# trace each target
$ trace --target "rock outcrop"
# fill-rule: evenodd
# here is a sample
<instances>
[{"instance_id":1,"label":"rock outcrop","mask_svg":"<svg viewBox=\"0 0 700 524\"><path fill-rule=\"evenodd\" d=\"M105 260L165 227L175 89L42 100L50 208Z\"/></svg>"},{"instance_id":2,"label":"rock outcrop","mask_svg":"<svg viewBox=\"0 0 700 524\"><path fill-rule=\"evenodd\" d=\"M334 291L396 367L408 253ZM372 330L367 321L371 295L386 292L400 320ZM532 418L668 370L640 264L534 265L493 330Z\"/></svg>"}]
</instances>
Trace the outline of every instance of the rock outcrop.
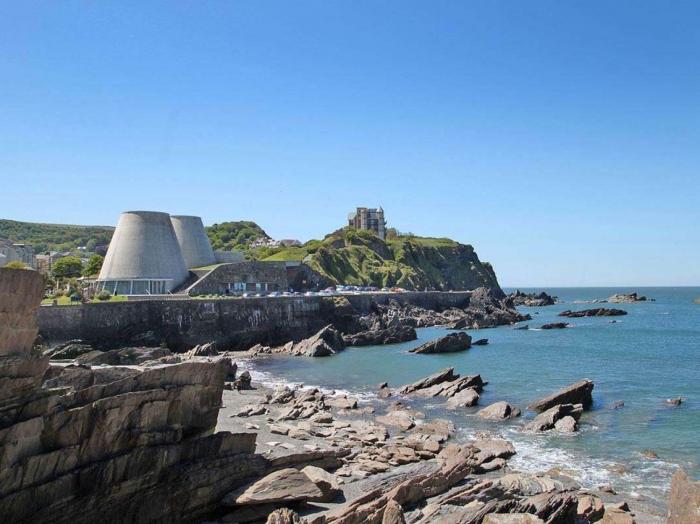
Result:
<instances>
[{"instance_id":1,"label":"rock outcrop","mask_svg":"<svg viewBox=\"0 0 700 524\"><path fill-rule=\"evenodd\" d=\"M546 397L532 403L528 408L533 411L542 412L547 410L559 404L581 404L585 410L591 407L593 401L592 394L594 386L593 382L587 379L583 379L560 390Z\"/></svg>"},{"instance_id":2,"label":"rock outcrop","mask_svg":"<svg viewBox=\"0 0 700 524\"><path fill-rule=\"evenodd\" d=\"M340 332L331 325L327 325L312 336L297 342L291 341L282 346L274 347L265 346L258 344L250 349L249 352L254 355L262 354L283 353L297 356L320 357L329 356L345 348L345 343L343 337Z\"/></svg>"},{"instance_id":3,"label":"rock outcrop","mask_svg":"<svg viewBox=\"0 0 700 524\"><path fill-rule=\"evenodd\" d=\"M536 293L524 293L519 290L515 290L517 291L509 295L509 297L513 302L513 304L517 306L534 307L540 307L554 305L556 302L556 298L544 292Z\"/></svg>"},{"instance_id":4,"label":"rock outcrop","mask_svg":"<svg viewBox=\"0 0 700 524\"><path fill-rule=\"evenodd\" d=\"M549 323L542 325L540 329L544 330L563 329L569 327L570 325L569 323L561 322L557 322L553 323Z\"/></svg>"},{"instance_id":5,"label":"rock outcrop","mask_svg":"<svg viewBox=\"0 0 700 524\"><path fill-rule=\"evenodd\" d=\"M642 295L639 295L635 292L627 294L616 294L606 299L607 302L612 303L630 303L650 301L654 301L655 300Z\"/></svg>"},{"instance_id":6,"label":"rock outcrop","mask_svg":"<svg viewBox=\"0 0 700 524\"><path fill-rule=\"evenodd\" d=\"M626 311L620 309L608 308L594 308L580 311L567 310L558 314L558 316L572 318L590 317L607 316L620 316L627 315Z\"/></svg>"},{"instance_id":7,"label":"rock outcrop","mask_svg":"<svg viewBox=\"0 0 700 524\"><path fill-rule=\"evenodd\" d=\"M529 431L540 432L547 431L555 428L561 432L572 432L577 430L577 422L583 412L583 406L580 404L558 404L537 415L533 420L525 425L525 430Z\"/></svg>"},{"instance_id":8,"label":"rock outcrop","mask_svg":"<svg viewBox=\"0 0 700 524\"><path fill-rule=\"evenodd\" d=\"M471 338L467 333L461 332L453 333L432 341L428 342L410 350L411 353L422 354L455 352L462 351L469 349L471 345Z\"/></svg>"},{"instance_id":9,"label":"rock outcrop","mask_svg":"<svg viewBox=\"0 0 700 524\"><path fill-rule=\"evenodd\" d=\"M103 370L77 366L49 370L48 356L39 355L32 347L36 334L35 313L43 294L43 279L34 271L0 269L0 521L18 523L41 522L63 523L185 521L197 520L217 511L222 497L249 479L265 472L271 465L264 457L254 454L255 434L211 433L216 424L227 366L219 362L193 362L139 371ZM42 378L50 377L42 388Z\"/></svg>"}]
</instances>

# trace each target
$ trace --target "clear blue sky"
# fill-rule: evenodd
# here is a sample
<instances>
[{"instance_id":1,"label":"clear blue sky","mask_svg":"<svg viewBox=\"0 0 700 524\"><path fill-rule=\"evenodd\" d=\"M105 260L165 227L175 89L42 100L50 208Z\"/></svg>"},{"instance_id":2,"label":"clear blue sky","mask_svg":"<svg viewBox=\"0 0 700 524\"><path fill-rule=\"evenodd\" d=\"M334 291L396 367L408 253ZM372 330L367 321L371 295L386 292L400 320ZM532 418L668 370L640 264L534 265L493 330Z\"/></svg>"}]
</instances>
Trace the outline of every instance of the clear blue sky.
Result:
<instances>
[{"instance_id":1,"label":"clear blue sky","mask_svg":"<svg viewBox=\"0 0 700 524\"><path fill-rule=\"evenodd\" d=\"M275 238L316 238L344 224L346 213L358 205L384 206L390 226L423 235L448 236L474 245L482 259L492 261L503 285L700 285L700 3L694 1L313 1L4 2L0 14L0 218L42 222L114 225L121 210L146 209L201 215L206 223L242 219L255 220Z\"/></svg>"}]
</instances>

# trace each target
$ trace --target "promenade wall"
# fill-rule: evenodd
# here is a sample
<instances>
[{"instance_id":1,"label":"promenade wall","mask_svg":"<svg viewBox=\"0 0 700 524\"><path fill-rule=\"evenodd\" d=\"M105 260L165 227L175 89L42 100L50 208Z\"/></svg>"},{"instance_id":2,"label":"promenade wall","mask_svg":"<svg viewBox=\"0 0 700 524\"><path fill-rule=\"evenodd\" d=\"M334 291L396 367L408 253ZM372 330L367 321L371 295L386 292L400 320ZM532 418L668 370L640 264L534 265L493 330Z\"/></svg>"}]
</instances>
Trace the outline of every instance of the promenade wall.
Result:
<instances>
[{"instance_id":1,"label":"promenade wall","mask_svg":"<svg viewBox=\"0 0 700 524\"><path fill-rule=\"evenodd\" d=\"M82 339L98 347L108 348L126 345L166 345L174 350L186 350L198 344L215 341L221 349L245 349L257 343L274 345L305 338L330 322L341 325L351 323L356 315L370 313L373 303L385 304L392 300L440 311L452 307L466 307L469 302L470 292L408 292L399 294L378 293L335 297L279 297L208 299L154 299L119 302L95 303L72 306L41 306L38 312L39 333L50 344L73 339Z\"/></svg>"}]
</instances>

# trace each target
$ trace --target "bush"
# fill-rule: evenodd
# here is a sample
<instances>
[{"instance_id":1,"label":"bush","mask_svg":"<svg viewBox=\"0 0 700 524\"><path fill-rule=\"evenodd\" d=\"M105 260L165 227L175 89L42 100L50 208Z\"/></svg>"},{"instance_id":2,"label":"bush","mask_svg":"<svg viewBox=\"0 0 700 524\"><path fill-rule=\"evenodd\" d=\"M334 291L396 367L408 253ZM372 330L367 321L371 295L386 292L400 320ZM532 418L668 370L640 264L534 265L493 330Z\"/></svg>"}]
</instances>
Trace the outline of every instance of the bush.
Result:
<instances>
[{"instance_id":1,"label":"bush","mask_svg":"<svg viewBox=\"0 0 700 524\"><path fill-rule=\"evenodd\" d=\"M12 261L6 264L4 267L10 269L29 269L23 262L19 261L15 260L17 261Z\"/></svg>"},{"instance_id":2,"label":"bush","mask_svg":"<svg viewBox=\"0 0 700 524\"><path fill-rule=\"evenodd\" d=\"M111 296L111 295L109 292L105 291L101 291L100 293L96 295L96 297L98 300L103 301L110 300Z\"/></svg>"}]
</instances>

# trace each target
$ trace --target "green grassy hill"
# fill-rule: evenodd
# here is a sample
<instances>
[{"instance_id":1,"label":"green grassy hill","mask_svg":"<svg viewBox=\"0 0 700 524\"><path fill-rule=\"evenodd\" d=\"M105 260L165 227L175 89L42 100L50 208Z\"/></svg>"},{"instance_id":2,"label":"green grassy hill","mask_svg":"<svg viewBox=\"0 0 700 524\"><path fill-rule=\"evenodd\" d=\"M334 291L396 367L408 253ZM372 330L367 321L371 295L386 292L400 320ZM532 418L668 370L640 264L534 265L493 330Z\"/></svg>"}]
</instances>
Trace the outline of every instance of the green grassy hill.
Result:
<instances>
[{"instance_id":1,"label":"green grassy hill","mask_svg":"<svg viewBox=\"0 0 700 524\"><path fill-rule=\"evenodd\" d=\"M57 251L68 251L85 245L92 251L95 246L108 245L114 231L114 227L102 226L88 226L33 223L0 219L0 239L6 239L19 243L31 244L37 254L48 250Z\"/></svg>"},{"instance_id":2,"label":"green grassy hill","mask_svg":"<svg viewBox=\"0 0 700 524\"><path fill-rule=\"evenodd\" d=\"M263 260L302 260L321 275L338 284L359 285L374 285L380 287L403 287L407 289L429 289L434 290L463 289L473 289L480 286L499 287L492 265L480 261L472 246L459 243L447 238L431 238L412 236L402 236L383 241L368 232L346 228L326 236L322 241L312 240L301 247L281 249Z\"/></svg>"}]
</instances>

